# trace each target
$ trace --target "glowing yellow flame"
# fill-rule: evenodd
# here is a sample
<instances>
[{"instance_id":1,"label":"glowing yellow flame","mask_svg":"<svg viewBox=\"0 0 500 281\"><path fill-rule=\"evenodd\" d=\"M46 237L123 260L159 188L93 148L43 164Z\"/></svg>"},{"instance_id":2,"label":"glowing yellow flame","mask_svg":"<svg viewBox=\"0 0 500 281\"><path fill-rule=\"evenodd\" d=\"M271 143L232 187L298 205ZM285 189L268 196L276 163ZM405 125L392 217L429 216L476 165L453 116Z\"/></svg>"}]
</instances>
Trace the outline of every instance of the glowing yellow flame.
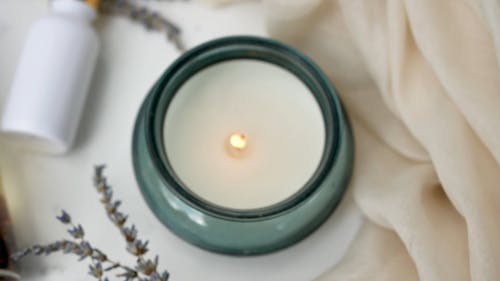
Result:
<instances>
[{"instance_id":1,"label":"glowing yellow flame","mask_svg":"<svg viewBox=\"0 0 500 281\"><path fill-rule=\"evenodd\" d=\"M230 145L234 148L239 150L243 150L246 146L247 144L247 140L245 135L240 133L235 133L230 136L229 141Z\"/></svg>"}]
</instances>

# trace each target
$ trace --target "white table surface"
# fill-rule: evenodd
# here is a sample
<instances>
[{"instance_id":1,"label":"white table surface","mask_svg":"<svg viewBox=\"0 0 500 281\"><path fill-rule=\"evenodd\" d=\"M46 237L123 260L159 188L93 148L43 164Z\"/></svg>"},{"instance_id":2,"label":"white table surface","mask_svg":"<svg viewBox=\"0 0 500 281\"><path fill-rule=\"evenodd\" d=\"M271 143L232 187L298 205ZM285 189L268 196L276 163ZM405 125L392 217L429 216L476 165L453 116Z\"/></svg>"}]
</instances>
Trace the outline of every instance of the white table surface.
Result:
<instances>
[{"instance_id":1,"label":"white table surface","mask_svg":"<svg viewBox=\"0 0 500 281\"><path fill-rule=\"evenodd\" d=\"M125 19L112 17L100 19L97 26L102 42L99 60L75 148L69 154L61 156L47 156L30 153L0 143L1 175L15 229L17 242L21 247L36 243L46 243L66 236L65 228L53 218L63 208L85 227L88 238L110 255L124 261L133 260L124 252L124 244L119 234L108 221L99 203L91 181L93 164L106 162L108 176L117 196L123 200L122 210L130 215L130 221L135 222L139 230L139 236L150 240L151 253L160 254L160 266L169 270L174 281L275 280L311 280L336 263L343 254L362 221L360 213L349 197L323 226L306 239L296 245L273 254L255 257L233 257L210 253L190 245L176 237L155 218L143 200L134 179L131 161L131 132L136 113L144 96L158 76L179 55L160 35L149 32ZM181 25L187 45L192 46L213 38L234 34L249 34L266 36L264 24L264 9L257 3L246 3L218 9L196 3L158 3L146 1L148 5L154 7ZM0 0L0 107L8 93L23 43L30 25L47 11L47 1L33 0ZM73 256L54 255L48 258L32 258L23 263L23 280L46 281L92 280L85 264L78 264Z\"/></svg>"}]
</instances>

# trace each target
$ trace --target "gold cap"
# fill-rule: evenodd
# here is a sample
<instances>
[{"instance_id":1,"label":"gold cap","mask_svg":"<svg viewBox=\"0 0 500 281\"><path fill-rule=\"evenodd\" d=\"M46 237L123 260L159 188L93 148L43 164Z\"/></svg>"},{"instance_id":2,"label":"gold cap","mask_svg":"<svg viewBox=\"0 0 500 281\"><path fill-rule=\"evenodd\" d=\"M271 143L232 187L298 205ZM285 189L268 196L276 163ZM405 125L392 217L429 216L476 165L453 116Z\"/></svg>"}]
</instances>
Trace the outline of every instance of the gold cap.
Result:
<instances>
[{"instance_id":1,"label":"gold cap","mask_svg":"<svg viewBox=\"0 0 500 281\"><path fill-rule=\"evenodd\" d=\"M96 10L98 10L101 0L85 0L85 3L91 7Z\"/></svg>"}]
</instances>

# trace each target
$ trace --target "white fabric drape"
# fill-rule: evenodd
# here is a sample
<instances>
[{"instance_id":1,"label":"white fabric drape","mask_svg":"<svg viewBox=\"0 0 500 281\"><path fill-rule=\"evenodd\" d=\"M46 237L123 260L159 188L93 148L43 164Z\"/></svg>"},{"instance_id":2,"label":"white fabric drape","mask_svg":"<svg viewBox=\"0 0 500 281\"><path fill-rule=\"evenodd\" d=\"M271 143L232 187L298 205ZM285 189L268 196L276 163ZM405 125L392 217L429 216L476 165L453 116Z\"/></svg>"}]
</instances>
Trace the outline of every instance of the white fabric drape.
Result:
<instances>
[{"instance_id":1,"label":"white fabric drape","mask_svg":"<svg viewBox=\"0 0 500 281\"><path fill-rule=\"evenodd\" d=\"M500 0L407 0L269 0L264 2L269 11L268 26L271 35L296 47L314 59L328 75L338 90L351 119L356 140L356 164L351 186L357 203L366 215L366 223L344 260L318 279L349 281L359 280L492 281L500 280Z\"/></svg>"}]
</instances>

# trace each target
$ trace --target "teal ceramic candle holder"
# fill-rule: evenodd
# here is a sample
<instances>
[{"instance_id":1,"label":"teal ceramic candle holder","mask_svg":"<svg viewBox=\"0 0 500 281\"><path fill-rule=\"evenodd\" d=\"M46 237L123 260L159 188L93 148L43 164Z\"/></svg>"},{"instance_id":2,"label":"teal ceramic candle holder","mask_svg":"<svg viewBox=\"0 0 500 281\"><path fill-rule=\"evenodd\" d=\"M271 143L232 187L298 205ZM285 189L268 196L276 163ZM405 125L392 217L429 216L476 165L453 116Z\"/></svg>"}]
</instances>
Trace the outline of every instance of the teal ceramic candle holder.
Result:
<instances>
[{"instance_id":1,"label":"teal ceramic candle holder","mask_svg":"<svg viewBox=\"0 0 500 281\"><path fill-rule=\"evenodd\" d=\"M281 43L272 40L254 37L228 37L208 42L193 49L184 54L168 68L151 90L144 102L137 117L133 137L133 163L136 177L145 200L158 219L178 236L191 243L207 250L234 255L251 255L267 253L289 246L307 236L325 221L340 201L346 188L352 171L353 159L353 141L348 121L336 92L320 69L309 59L299 52ZM326 140L323 155L318 168L308 182L295 194L283 201L264 208L245 210L231 209L218 206L204 200L192 192L179 181L168 160L164 145L163 132L164 119L170 103L181 85L191 76L204 68L217 63L234 59L249 59L265 61L279 66L288 70L305 83L318 102L324 119Z\"/></svg>"}]
</instances>

